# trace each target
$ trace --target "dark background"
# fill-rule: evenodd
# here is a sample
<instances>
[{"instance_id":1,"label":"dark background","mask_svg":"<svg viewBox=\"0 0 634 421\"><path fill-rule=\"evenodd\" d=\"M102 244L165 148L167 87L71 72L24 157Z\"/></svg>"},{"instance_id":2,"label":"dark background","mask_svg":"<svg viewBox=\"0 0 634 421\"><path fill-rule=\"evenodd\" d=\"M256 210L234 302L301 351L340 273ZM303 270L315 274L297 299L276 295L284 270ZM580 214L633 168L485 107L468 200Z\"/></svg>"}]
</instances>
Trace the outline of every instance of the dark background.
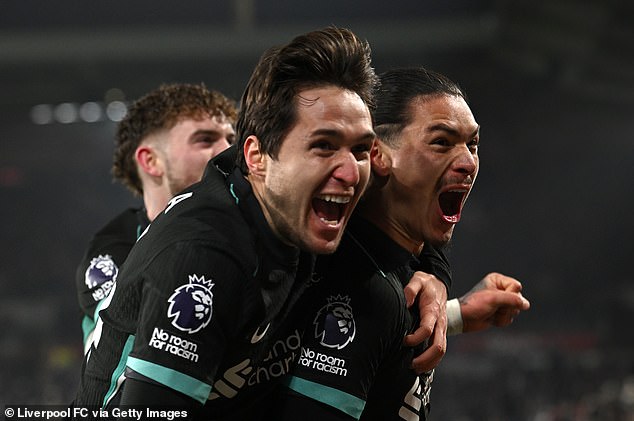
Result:
<instances>
[{"instance_id":1,"label":"dark background","mask_svg":"<svg viewBox=\"0 0 634 421\"><path fill-rule=\"evenodd\" d=\"M112 183L109 171L116 123L103 113L92 124L73 117L72 110L93 101L102 111L116 99L126 103L165 82L201 82L238 100L253 66L266 47L287 42L297 34L332 24L348 27L371 43L376 71L404 65L422 65L445 73L465 88L482 131L481 171L453 240L454 295L461 295L489 271L500 271L520 279L533 306L510 327L450 338L448 353L437 370L432 395L432 420L634 420L634 286L631 272L634 192L634 3L628 0L548 1L456 1L406 0L376 1L327 0L301 3L288 0L74 1L0 0L0 405L68 403L77 385L81 353L80 319L74 289L74 270L92 233L135 199L120 185ZM72 111L65 121L64 107Z\"/></svg>"}]
</instances>

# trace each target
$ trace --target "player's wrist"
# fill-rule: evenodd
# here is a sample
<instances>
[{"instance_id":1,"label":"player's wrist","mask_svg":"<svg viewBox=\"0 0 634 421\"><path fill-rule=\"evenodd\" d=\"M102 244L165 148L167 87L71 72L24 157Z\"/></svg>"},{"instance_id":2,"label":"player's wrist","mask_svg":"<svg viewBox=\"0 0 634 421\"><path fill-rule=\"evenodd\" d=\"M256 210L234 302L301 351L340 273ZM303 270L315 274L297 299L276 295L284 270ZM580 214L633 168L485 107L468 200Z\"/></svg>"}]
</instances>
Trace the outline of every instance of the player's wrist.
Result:
<instances>
[{"instance_id":1,"label":"player's wrist","mask_svg":"<svg viewBox=\"0 0 634 421\"><path fill-rule=\"evenodd\" d=\"M463 332L463 321L460 306L459 300L455 297L454 299L448 300L446 305L447 323L447 336L455 335L459 334Z\"/></svg>"}]
</instances>

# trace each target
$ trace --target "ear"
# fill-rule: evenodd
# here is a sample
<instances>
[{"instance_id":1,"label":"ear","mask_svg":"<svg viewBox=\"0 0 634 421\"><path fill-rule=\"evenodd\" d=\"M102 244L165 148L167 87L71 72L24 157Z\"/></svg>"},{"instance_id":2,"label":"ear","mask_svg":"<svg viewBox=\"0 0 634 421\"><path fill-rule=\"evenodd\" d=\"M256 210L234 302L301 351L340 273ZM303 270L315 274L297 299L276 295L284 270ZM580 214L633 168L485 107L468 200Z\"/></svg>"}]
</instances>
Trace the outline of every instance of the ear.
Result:
<instances>
[{"instance_id":1,"label":"ear","mask_svg":"<svg viewBox=\"0 0 634 421\"><path fill-rule=\"evenodd\" d=\"M163 169L158 155L156 151L152 146L146 144L142 144L138 146L135 152L135 159L140 169L145 173L152 176L159 177L163 176Z\"/></svg>"},{"instance_id":2,"label":"ear","mask_svg":"<svg viewBox=\"0 0 634 421\"><path fill-rule=\"evenodd\" d=\"M371 162L372 170L374 174L380 177L385 177L389 175L391 171L391 159L388 147L384 143L377 139L373 144L371 152Z\"/></svg>"},{"instance_id":3,"label":"ear","mask_svg":"<svg viewBox=\"0 0 634 421\"><path fill-rule=\"evenodd\" d=\"M261 176L263 176L266 170L266 156L261 152L258 138L251 134L245 141L243 149L245 161L250 174Z\"/></svg>"}]
</instances>

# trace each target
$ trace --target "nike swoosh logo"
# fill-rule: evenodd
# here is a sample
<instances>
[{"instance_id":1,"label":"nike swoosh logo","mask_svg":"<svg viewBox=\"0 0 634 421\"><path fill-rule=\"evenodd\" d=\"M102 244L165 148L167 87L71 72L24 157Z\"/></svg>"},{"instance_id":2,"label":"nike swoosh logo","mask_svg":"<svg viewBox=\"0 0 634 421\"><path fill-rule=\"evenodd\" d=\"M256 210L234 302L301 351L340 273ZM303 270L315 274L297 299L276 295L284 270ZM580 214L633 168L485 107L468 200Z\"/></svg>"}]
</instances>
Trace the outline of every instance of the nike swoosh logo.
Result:
<instances>
[{"instance_id":1,"label":"nike swoosh logo","mask_svg":"<svg viewBox=\"0 0 634 421\"><path fill-rule=\"evenodd\" d=\"M270 328L270 323L268 323L263 331L260 334L260 326L253 335L250 341L251 344L254 344L260 341L264 336L268 330L269 326Z\"/></svg>"}]
</instances>

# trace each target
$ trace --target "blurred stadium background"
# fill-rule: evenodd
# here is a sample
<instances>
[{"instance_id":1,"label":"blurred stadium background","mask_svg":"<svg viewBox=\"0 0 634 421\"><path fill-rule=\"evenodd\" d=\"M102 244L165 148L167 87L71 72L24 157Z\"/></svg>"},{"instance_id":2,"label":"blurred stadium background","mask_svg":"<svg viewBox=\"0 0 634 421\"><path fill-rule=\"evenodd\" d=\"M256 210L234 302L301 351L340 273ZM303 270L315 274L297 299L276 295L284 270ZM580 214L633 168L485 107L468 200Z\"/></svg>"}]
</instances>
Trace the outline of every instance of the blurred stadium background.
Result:
<instances>
[{"instance_id":1,"label":"blurred stadium background","mask_svg":"<svg viewBox=\"0 0 634 421\"><path fill-rule=\"evenodd\" d=\"M294 35L331 24L348 27L372 43L375 68L380 72L394 66L422 65L445 73L465 87L482 130L481 173L453 239L454 295L460 295L489 271L499 271L520 278L533 307L508 328L450 338L448 353L437 370L432 395L432 420L560 420L634 420L634 280L632 275L634 219L634 3L629 0L555 0L538 3L526 0L438 1L423 0L294 2L289 0L75 1L1 0L0 9L0 404L57 404L71 401L77 384L81 358L81 333L74 286L74 270L92 233L119 210L136 202L121 185L112 183L109 171L115 126L127 103L164 82L201 82L238 100L257 57L268 47L288 41Z\"/></svg>"}]
</instances>

